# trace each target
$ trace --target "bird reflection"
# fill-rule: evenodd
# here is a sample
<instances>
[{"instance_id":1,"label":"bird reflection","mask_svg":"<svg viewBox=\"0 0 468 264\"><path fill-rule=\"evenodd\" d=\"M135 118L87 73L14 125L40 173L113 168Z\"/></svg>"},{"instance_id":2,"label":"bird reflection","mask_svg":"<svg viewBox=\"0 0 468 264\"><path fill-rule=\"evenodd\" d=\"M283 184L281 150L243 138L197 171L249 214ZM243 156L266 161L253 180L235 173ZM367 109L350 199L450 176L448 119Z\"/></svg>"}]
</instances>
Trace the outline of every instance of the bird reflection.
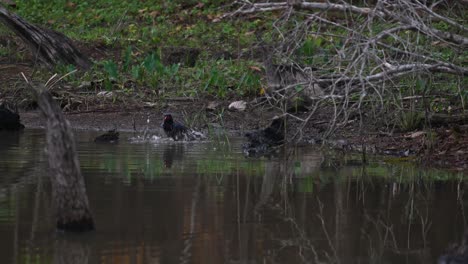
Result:
<instances>
[{"instance_id":1,"label":"bird reflection","mask_svg":"<svg viewBox=\"0 0 468 264\"><path fill-rule=\"evenodd\" d=\"M1 131L0 129L0 149L2 150L6 150L12 147L18 146L18 145L20 141L21 133L9 131Z\"/></svg>"},{"instance_id":2,"label":"bird reflection","mask_svg":"<svg viewBox=\"0 0 468 264\"><path fill-rule=\"evenodd\" d=\"M449 247L446 251L444 255L440 256L437 263L440 264L459 264L468 263L468 231L466 231L460 244L454 244Z\"/></svg>"},{"instance_id":3,"label":"bird reflection","mask_svg":"<svg viewBox=\"0 0 468 264\"><path fill-rule=\"evenodd\" d=\"M174 162L175 161L182 160L184 155L185 150L185 146L182 144L166 144L163 153L163 159L164 167L167 168L171 168Z\"/></svg>"},{"instance_id":4,"label":"bird reflection","mask_svg":"<svg viewBox=\"0 0 468 264\"><path fill-rule=\"evenodd\" d=\"M90 241L91 237L86 237L76 236L70 235L72 236L62 236L57 238L54 244L54 248L53 263L82 264L92 263L90 261L91 254Z\"/></svg>"},{"instance_id":5,"label":"bird reflection","mask_svg":"<svg viewBox=\"0 0 468 264\"><path fill-rule=\"evenodd\" d=\"M99 143L114 143L118 142L119 138L119 132L116 131L116 129L114 129L106 132L106 133L99 136L95 138L94 142Z\"/></svg>"}]
</instances>

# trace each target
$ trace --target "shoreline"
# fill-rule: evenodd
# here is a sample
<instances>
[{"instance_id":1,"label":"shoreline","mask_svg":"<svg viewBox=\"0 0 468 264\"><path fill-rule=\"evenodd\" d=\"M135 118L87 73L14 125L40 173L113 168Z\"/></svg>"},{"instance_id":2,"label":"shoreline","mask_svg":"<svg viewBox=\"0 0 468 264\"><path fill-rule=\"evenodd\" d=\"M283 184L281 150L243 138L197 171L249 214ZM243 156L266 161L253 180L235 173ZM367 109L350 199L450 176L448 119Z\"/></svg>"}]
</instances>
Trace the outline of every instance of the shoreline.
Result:
<instances>
[{"instance_id":1,"label":"shoreline","mask_svg":"<svg viewBox=\"0 0 468 264\"><path fill-rule=\"evenodd\" d=\"M461 133L456 133L450 128L439 128L434 130L437 136L431 143L427 141L427 132L421 131L402 133L369 133L365 135L356 133L357 129L349 129L342 133L338 133L332 138L324 141L311 139L302 140L299 144L308 144L313 145L322 144L335 150L356 153L362 153L366 155L378 155L399 159L410 160L422 166L427 166L431 167L464 172L468 171L468 127L463 126ZM126 111L112 110L91 112L84 112L64 113L74 130L105 131L113 129L124 132L138 132L146 130L161 134L162 111L158 109L139 109ZM214 129L219 129L231 136L241 136L247 131L255 130L268 124L269 120L265 118L260 122L255 118L259 113L247 113L231 112L224 117L223 124L202 122L202 119L194 119L190 127L206 132L209 128ZM38 110L21 112L21 122L28 128L44 128L44 123ZM239 123L239 116L243 119L244 123ZM148 116L151 121L147 124ZM429 144L433 144L430 150Z\"/></svg>"}]
</instances>

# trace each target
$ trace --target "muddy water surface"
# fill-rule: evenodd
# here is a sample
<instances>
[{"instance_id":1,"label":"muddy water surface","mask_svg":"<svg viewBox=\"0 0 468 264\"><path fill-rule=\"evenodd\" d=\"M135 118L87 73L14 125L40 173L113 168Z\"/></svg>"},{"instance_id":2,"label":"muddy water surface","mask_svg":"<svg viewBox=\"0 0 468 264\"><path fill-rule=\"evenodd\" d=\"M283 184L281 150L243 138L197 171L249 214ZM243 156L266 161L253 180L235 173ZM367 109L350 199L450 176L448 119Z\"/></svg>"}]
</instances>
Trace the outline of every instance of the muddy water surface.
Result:
<instances>
[{"instance_id":1,"label":"muddy water surface","mask_svg":"<svg viewBox=\"0 0 468 264\"><path fill-rule=\"evenodd\" d=\"M50 188L44 151L45 139L43 130L27 130L20 134L2 133L0 139L0 263L311 263L435 263L438 257L451 243L459 241L465 229L465 209L468 204L468 197L465 193L468 178L462 174L423 169L389 160L375 160L364 166L359 159L337 153L322 152L309 147L288 150L286 155L270 158L255 159L243 157L240 149L241 139L220 142L191 143L157 142L131 143L127 140L132 134L122 135L119 144L95 144L92 140L96 133L88 132L77 132L77 142L80 160L97 229L88 234L66 234L54 231L53 225Z\"/></svg>"}]
</instances>

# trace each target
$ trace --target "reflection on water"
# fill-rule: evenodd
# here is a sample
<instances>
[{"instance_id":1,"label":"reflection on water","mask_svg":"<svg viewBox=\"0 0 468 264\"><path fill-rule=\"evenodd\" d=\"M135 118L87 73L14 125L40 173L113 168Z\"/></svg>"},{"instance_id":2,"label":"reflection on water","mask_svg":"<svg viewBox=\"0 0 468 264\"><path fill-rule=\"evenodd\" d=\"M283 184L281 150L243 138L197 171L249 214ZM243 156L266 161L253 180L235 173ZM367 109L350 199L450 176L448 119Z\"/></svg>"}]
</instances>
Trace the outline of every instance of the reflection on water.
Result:
<instances>
[{"instance_id":1,"label":"reflection on water","mask_svg":"<svg viewBox=\"0 0 468 264\"><path fill-rule=\"evenodd\" d=\"M0 258L3 263L347 263L433 263L450 243L459 241L465 229L465 209L468 200L464 193L466 182L463 175L431 170L422 170L409 165L388 163L376 161L364 166L353 158L320 152L310 148L294 149L275 159L245 159L240 149L241 141L193 143L164 142L160 143L127 143L126 138L133 135L122 135L120 144L96 144L91 141L97 134L80 132L77 136L80 160L97 228L95 232L84 234L67 234L55 232L51 219L51 202L49 181L44 153L44 133L40 130L27 130L20 134L0 134Z\"/></svg>"}]
</instances>

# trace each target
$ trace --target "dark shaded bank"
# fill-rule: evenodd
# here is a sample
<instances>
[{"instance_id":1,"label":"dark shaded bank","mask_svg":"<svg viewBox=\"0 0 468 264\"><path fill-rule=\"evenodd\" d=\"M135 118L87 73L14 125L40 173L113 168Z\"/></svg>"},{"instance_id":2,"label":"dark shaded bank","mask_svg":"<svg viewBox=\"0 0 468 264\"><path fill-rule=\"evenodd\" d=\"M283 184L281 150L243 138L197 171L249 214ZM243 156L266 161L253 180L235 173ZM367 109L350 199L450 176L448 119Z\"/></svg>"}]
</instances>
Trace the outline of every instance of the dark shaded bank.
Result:
<instances>
[{"instance_id":1,"label":"dark shaded bank","mask_svg":"<svg viewBox=\"0 0 468 264\"><path fill-rule=\"evenodd\" d=\"M24 124L21 124L20 117L17 113L12 111L4 106L5 105L0 105L0 130L6 130L15 131L20 130L24 128Z\"/></svg>"},{"instance_id":2,"label":"dark shaded bank","mask_svg":"<svg viewBox=\"0 0 468 264\"><path fill-rule=\"evenodd\" d=\"M300 143L311 144L321 144L338 150L362 153L368 155L385 155L400 160L412 160L429 166L461 171L468 171L468 125L434 128L430 131L420 130L422 131L386 133L379 132L378 128L369 127L368 129L359 128L357 124L351 124L327 141L322 142L313 136L324 131L324 125L317 121L312 121L303 130L304 136ZM277 112L272 109L253 109L243 112L224 111L222 116L216 113L204 111L205 102L182 102L164 109L154 108L130 109L121 111L116 109L98 110L91 112L66 113L67 118L74 129L107 131L113 129L139 132L147 130L161 136L165 135L160 126L163 119L163 113L169 110L179 119L192 128L205 132L208 136L215 137L215 135L224 134L235 136L242 136L246 133L256 129L267 127ZM21 119L27 128L42 128L44 124L37 111L21 112ZM288 133L298 132L298 124L289 119L287 125ZM191 109L201 109L198 113Z\"/></svg>"}]
</instances>

